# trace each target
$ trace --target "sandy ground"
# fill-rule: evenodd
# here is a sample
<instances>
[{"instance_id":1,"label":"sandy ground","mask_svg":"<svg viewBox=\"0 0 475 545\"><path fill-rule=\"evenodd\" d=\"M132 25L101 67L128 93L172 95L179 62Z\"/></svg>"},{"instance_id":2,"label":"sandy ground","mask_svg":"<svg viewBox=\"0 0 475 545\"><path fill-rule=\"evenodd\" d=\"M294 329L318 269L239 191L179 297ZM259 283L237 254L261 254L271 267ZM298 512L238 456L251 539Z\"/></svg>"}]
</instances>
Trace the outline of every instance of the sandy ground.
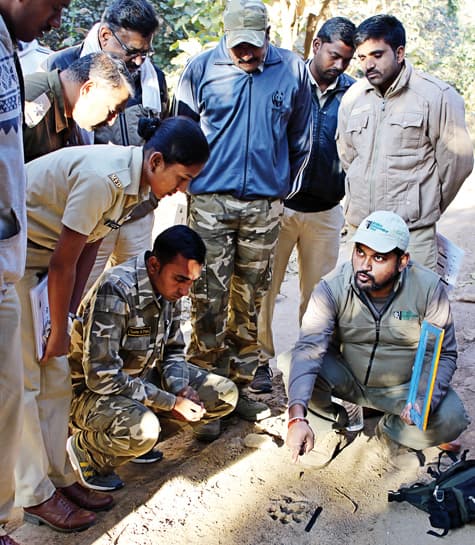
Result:
<instances>
[{"instance_id":1,"label":"sandy ground","mask_svg":"<svg viewBox=\"0 0 475 545\"><path fill-rule=\"evenodd\" d=\"M387 503L387 491L426 477L428 463L437 459L438 449L425 450L426 466L420 467L414 455L408 455L403 469L396 469L379 457L374 436L375 417L366 419L364 431L324 469L316 470L291 464L288 452L282 442L263 432L261 428L233 417L226 422L223 436L208 446L194 440L189 430L183 430L161 444L165 456L162 462L146 466L129 464L119 471L126 484L125 488L115 493L116 505L110 512L99 514L97 524L85 532L65 535L54 532L47 528L22 524L12 534L21 545L156 545L160 544L255 545L303 545L312 544L397 545L404 543L423 545L438 543L437 538L425 534L430 527L427 515L408 504ZM458 333L459 365L454 381L471 417L475 421L475 272L473 207L475 202L474 177L467 183L440 223L439 231L465 250L465 261L456 288L451 295ZM275 328L277 352L289 349L297 337L297 313L298 287L296 265L291 263L276 307ZM275 429L286 402L280 374L276 371L274 393L259 397L271 405L274 417L265 426ZM472 525L452 532L443 540L447 544L474 545L474 529ZM462 437L464 447L475 457L475 431L473 425ZM260 433L265 445L258 449L245 447L245 437L252 433ZM323 509L311 529L305 528L318 507ZM13 526L19 526L22 514L18 510Z\"/></svg>"}]
</instances>

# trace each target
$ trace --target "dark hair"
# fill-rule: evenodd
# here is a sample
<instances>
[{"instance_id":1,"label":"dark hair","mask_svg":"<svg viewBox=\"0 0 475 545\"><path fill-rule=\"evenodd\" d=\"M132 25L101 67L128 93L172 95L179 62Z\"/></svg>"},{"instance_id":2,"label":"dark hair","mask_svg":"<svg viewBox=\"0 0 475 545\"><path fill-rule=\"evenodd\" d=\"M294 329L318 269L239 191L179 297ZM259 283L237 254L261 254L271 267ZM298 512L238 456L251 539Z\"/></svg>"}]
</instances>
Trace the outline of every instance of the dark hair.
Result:
<instances>
[{"instance_id":1,"label":"dark hair","mask_svg":"<svg viewBox=\"0 0 475 545\"><path fill-rule=\"evenodd\" d=\"M356 27L349 19L342 17L335 17L327 20L322 26L317 33L317 37L321 40L322 43L332 43L336 41L341 41L348 46L354 48L354 35Z\"/></svg>"},{"instance_id":2,"label":"dark hair","mask_svg":"<svg viewBox=\"0 0 475 545\"><path fill-rule=\"evenodd\" d=\"M131 97L134 95L134 84L131 76L124 62L105 53L102 52L98 53L92 53L79 58L72 63L68 68L61 72L68 80L78 82L82 84L89 80L93 80L109 87L116 88L126 85L129 91Z\"/></svg>"},{"instance_id":3,"label":"dark hair","mask_svg":"<svg viewBox=\"0 0 475 545\"><path fill-rule=\"evenodd\" d=\"M406 39L405 30L401 22L395 17L390 15L380 14L371 17L365 20L357 27L354 40L357 47L369 39L383 39L395 52L398 47L406 45Z\"/></svg>"},{"instance_id":4,"label":"dark hair","mask_svg":"<svg viewBox=\"0 0 475 545\"><path fill-rule=\"evenodd\" d=\"M184 116L168 117L162 121L158 118L140 118L138 126L138 134L147 141L143 146L144 152L150 150L162 153L165 163L171 164L178 163L186 166L205 163L208 159L210 154L208 142L198 123Z\"/></svg>"},{"instance_id":5,"label":"dark hair","mask_svg":"<svg viewBox=\"0 0 475 545\"><path fill-rule=\"evenodd\" d=\"M156 13L152 5L145 0L116 0L106 8L102 15L101 22L106 24L114 30L118 30L121 28L138 32L143 37L147 37L157 31L159 25Z\"/></svg>"},{"instance_id":6,"label":"dark hair","mask_svg":"<svg viewBox=\"0 0 475 545\"><path fill-rule=\"evenodd\" d=\"M155 239L152 251L145 254L146 259L153 255L159 260L162 266L170 262L179 254L188 259L196 260L200 265L204 265L206 254L206 248L201 236L192 229L185 225L175 225L161 232Z\"/></svg>"}]
</instances>

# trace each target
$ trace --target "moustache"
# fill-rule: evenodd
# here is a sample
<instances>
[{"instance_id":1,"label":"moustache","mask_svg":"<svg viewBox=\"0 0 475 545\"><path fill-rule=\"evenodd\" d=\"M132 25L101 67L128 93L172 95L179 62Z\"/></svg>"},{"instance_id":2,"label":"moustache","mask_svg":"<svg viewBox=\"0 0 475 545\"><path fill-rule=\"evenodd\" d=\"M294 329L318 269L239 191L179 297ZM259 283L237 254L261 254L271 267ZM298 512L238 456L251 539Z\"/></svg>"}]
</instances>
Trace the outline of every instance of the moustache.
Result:
<instances>
[{"instance_id":1,"label":"moustache","mask_svg":"<svg viewBox=\"0 0 475 545\"><path fill-rule=\"evenodd\" d=\"M255 57L253 57L249 59L245 59L239 58L238 63L241 64L251 64L256 62L259 60Z\"/></svg>"},{"instance_id":2,"label":"moustache","mask_svg":"<svg viewBox=\"0 0 475 545\"><path fill-rule=\"evenodd\" d=\"M361 275L363 275L369 279L374 282L375 279L374 276L366 271L362 270L359 270L355 272L356 276Z\"/></svg>"},{"instance_id":3,"label":"moustache","mask_svg":"<svg viewBox=\"0 0 475 545\"><path fill-rule=\"evenodd\" d=\"M380 73L376 70L374 69L370 69L372 70L369 70L365 72L365 76L374 75L380 75Z\"/></svg>"}]
</instances>

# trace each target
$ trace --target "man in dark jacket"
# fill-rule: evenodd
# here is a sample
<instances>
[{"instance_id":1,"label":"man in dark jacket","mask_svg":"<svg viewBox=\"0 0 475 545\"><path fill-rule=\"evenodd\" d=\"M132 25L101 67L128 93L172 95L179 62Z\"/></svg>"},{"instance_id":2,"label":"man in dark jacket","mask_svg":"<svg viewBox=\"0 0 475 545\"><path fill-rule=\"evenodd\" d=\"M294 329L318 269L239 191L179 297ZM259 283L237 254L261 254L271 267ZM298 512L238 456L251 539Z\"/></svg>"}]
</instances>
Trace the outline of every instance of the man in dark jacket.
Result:
<instances>
[{"instance_id":1,"label":"man in dark jacket","mask_svg":"<svg viewBox=\"0 0 475 545\"><path fill-rule=\"evenodd\" d=\"M340 232L344 221L340 201L344 194L344 176L337 153L335 139L339 106L342 96L355 80L344 74L354 54L353 38L355 27L351 21L342 17L335 17L325 22L313 42L314 57L307 65L312 92L313 128L312 154L304 173L300 187L286 199L281 228L275 252L271 287L263 301L259 322L259 341L261 346L260 363L249 389L255 392L269 392L272 388L269 360L275 356L272 334L272 321L275 303L293 247L297 244L300 282L300 302L299 319L301 324L312 290L321 277L331 271L337 262Z\"/></svg>"}]
</instances>

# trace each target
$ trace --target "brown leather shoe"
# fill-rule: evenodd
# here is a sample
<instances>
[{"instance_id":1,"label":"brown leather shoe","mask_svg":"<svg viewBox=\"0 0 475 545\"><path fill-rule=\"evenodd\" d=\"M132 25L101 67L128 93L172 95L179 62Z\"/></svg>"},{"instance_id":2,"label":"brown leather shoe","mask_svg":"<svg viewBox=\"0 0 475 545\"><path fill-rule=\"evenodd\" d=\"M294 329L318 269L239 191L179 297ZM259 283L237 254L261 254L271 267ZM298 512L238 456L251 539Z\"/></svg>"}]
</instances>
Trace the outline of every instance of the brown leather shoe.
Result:
<instances>
[{"instance_id":1,"label":"brown leather shoe","mask_svg":"<svg viewBox=\"0 0 475 545\"><path fill-rule=\"evenodd\" d=\"M7 535L2 535L4 536L0 536L0 545L20 545L15 541L11 538L11 537Z\"/></svg>"},{"instance_id":2,"label":"brown leather shoe","mask_svg":"<svg viewBox=\"0 0 475 545\"><path fill-rule=\"evenodd\" d=\"M52 497L44 502L35 506L24 508L24 520L37 525L45 524L58 531L63 532L69 532L85 530L94 524L96 520L95 514L79 507L56 490Z\"/></svg>"},{"instance_id":3,"label":"brown leather shoe","mask_svg":"<svg viewBox=\"0 0 475 545\"><path fill-rule=\"evenodd\" d=\"M80 507L90 511L105 511L111 509L114 502L112 495L99 492L84 487L79 483L77 482L67 487L58 488L59 491L70 500Z\"/></svg>"}]
</instances>

